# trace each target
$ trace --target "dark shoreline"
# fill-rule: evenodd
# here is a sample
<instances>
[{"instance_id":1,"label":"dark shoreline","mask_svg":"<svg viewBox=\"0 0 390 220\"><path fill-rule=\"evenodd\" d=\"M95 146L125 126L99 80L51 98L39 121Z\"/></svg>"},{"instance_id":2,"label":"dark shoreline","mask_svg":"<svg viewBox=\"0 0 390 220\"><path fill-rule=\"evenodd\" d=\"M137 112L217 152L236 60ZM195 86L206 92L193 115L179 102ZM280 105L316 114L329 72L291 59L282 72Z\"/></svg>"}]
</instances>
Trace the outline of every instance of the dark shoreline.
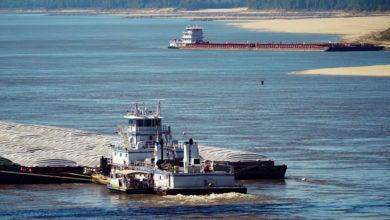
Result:
<instances>
[{"instance_id":1,"label":"dark shoreline","mask_svg":"<svg viewBox=\"0 0 390 220\"><path fill-rule=\"evenodd\" d=\"M127 18L177 18L184 17L202 20L206 19L217 20L250 20L265 19L288 18L294 19L317 18L340 17L353 17L376 16L383 16L389 14L386 12L364 12L356 13L358 12L335 11L296 11L274 10L256 10L240 9L242 10L228 9L202 10L184 10L167 8L169 9L139 9L117 10L91 9L76 9L56 10L34 9L0 9L0 14L36 14L59 15L113 15L124 16Z\"/></svg>"}]
</instances>

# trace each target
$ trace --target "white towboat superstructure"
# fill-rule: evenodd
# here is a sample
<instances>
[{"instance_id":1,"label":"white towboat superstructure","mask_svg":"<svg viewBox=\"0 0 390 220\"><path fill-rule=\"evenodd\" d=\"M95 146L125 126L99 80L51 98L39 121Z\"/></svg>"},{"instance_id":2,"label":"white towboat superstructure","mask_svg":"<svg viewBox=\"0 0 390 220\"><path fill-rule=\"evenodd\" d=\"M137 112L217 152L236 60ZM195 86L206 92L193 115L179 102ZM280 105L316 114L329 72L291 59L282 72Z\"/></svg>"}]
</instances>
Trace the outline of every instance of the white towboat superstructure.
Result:
<instances>
[{"instance_id":1,"label":"white towboat superstructure","mask_svg":"<svg viewBox=\"0 0 390 220\"><path fill-rule=\"evenodd\" d=\"M184 157L182 162L177 163L174 158L164 159L162 151L165 149L161 143L156 142L154 149L155 155L153 159L148 158L142 163L130 163L127 165L117 164L113 163L113 168L110 177L110 182L108 185L109 190L131 194L146 194L155 193L163 195L172 195L176 194L191 195L234 192L243 193L247 192L247 188L235 184L234 177L234 171L233 167L227 165L222 168L214 169L211 163L206 161L202 162L198 151L197 143L191 139L184 143ZM113 160L118 157L117 153L115 157L116 148L113 148Z\"/></svg>"},{"instance_id":2,"label":"white towboat superstructure","mask_svg":"<svg viewBox=\"0 0 390 220\"><path fill-rule=\"evenodd\" d=\"M163 148L156 143L155 167L158 170L154 172L154 183L156 192L160 194L182 194L186 195L201 194L222 193L231 192L246 193L248 190L244 187L236 185L234 179L234 170L232 166L225 165L224 169L216 170L210 162L201 160L199 153L198 144L191 139L189 141L184 143L184 157L181 163L177 164L171 163L159 163L159 161L167 161L161 158L159 153Z\"/></svg>"},{"instance_id":3,"label":"white towboat superstructure","mask_svg":"<svg viewBox=\"0 0 390 220\"><path fill-rule=\"evenodd\" d=\"M175 49L184 48L188 45L186 44L194 44L203 43L203 27L202 27L195 25L193 26L187 26L183 32L181 39L177 40L177 39L170 40L168 48L171 49Z\"/></svg>"},{"instance_id":4,"label":"white towboat superstructure","mask_svg":"<svg viewBox=\"0 0 390 220\"><path fill-rule=\"evenodd\" d=\"M119 128L118 131L123 140L112 145L112 166L108 188L112 191L131 193L151 193L152 191L159 194L203 194L233 192L246 193L246 188L241 186L237 186L234 181L234 171L233 167L227 165L223 166L219 165L214 167L212 161L203 161L199 154L198 144L191 139L189 141L182 143L172 140L171 131L170 127L163 126L161 112L159 103L156 111L151 111L140 104L133 104L133 110L128 112L124 117L128 120L128 126Z\"/></svg>"},{"instance_id":5,"label":"white towboat superstructure","mask_svg":"<svg viewBox=\"0 0 390 220\"><path fill-rule=\"evenodd\" d=\"M124 164L122 165L130 164L130 162L141 161L143 162L146 158L152 158L154 154L154 147L156 142L163 143L166 148L169 148L169 152L176 154L176 158L180 158L183 157L183 149L178 142L172 139L171 131L171 127L163 125L162 122L163 117L161 115L160 102L158 102L157 108L155 111L148 109L143 103L136 103L132 104L132 108L128 111L124 118L128 120L128 125L118 127L117 131L122 140L112 143L116 150L113 155L112 162L114 164Z\"/></svg>"}]
</instances>

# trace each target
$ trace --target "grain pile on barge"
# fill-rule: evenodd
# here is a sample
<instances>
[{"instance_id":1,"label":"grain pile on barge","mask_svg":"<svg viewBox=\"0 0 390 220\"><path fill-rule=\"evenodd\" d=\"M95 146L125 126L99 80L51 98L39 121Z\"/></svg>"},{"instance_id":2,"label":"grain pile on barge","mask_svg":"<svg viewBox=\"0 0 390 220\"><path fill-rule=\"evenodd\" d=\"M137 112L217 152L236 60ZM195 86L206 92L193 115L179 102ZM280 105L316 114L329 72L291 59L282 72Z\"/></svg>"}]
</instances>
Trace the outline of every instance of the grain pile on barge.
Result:
<instances>
[{"instance_id":1,"label":"grain pile on barge","mask_svg":"<svg viewBox=\"0 0 390 220\"><path fill-rule=\"evenodd\" d=\"M42 183L75 182L91 182L89 172L100 165L100 156L108 156L108 145L112 141L112 137L97 134L92 132L41 125L31 125L6 122L0 121L0 157L6 159L7 163L3 162L3 166L0 166L0 183Z\"/></svg>"}]
</instances>

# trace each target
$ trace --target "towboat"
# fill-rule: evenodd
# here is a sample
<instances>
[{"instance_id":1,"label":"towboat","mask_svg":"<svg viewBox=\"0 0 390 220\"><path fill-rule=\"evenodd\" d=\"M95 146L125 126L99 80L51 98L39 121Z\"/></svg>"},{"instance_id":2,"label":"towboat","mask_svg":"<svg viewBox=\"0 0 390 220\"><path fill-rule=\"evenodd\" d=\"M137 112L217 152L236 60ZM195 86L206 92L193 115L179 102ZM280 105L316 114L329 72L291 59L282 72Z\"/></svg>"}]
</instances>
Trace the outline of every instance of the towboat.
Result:
<instances>
[{"instance_id":1,"label":"towboat","mask_svg":"<svg viewBox=\"0 0 390 220\"><path fill-rule=\"evenodd\" d=\"M119 126L117 128L119 139L111 144L111 148L115 149L111 158L102 158L100 167L106 177L109 175L112 165L119 165L124 166L136 163L142 163L146 160L151 160L155 155L155 143L161 143L163 146L161 153L165 159L169 156L173 161L171 162L178 163L183 162L184 154L184 144L172 138L171 127L163 124L163 118L161 114L161 106L159 101L156 110L149 109L142 103L132 103L124 118L128 121L127 125ZM287 166L283 164L279 165L274 164L274 161L264 156L251 152L232 150L217 147L207 146L196 146L199 151L200 160L205 161L211 161L211 165L215 167L222 165L229 165L233 167L235 179L284 179Z\"/></svg>"},{"instance_id":2,"label":"towboat","mask_svg":"<svg viewBox=\"0 0 390 220\"><path fill-rule=\"evenodd\" d=\"M110 181L107 186L110 191L131 194L151 194L155 193L161 195L174 195L178 194L187 195L194 195L226 193L230 192L247 193L247 188L241 185L236 185L234 177L234 168L227 165L222 168L214 169L209 163L201 161L197 144L191 139L187 142L183 142L183 156L182 160L177 160L173 151L168 151L169 148L164 147L164 143L161 138L160 141L154 143L154 158L146 158L143 162L139 161L130 161L122 163L116 163L122 161L124 157L128 157L128 153L123 153L122 149L114 147L112 150L112 170L110 176Z\"/></svg>"}]
</instances>

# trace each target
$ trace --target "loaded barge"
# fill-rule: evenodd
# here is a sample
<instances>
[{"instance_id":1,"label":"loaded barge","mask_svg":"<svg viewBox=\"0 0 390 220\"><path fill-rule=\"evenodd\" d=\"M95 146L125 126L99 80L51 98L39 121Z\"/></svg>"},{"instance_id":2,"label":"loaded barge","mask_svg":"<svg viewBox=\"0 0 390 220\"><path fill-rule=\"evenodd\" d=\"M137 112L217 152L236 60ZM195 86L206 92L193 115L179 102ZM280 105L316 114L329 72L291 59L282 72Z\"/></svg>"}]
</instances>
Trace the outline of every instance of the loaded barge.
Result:
<instances>
[{"instance_id":1,"label":"loaded barge","mask_svg":"<svg viewBox=\"0 0 390 220\"><path fill-rule=\"evenodd\" d=\"M109 136L99 135L95 133L79 130L41 125L34 125L22 124L0 121L0 184L24 184L57 183L91 183L91 174L93 170L99 167L101 156L107 156L109 145L113 138Z\"/></svg>"},{"instance_id":2,"label":"loaded barge","mask_svg":"<svg viewBox=\"0 0 390 220\"><path fill-rule=\"evenodd\" d=\"M128 125L119 127L117 131L120 137L98 134L86 131L49 126L20 124L0 121L0 184L46 183L91 182L91 175L94 171L101 170L104 175L94 175L96 181L106 184L109 183L109 174L113 163L122 164L125 160L128 165L141 161L144 163L147 158L153 158L155 154L155 143L164 143L164 154L175 154L175 159L170 161L160 160L159 165L174 167L178 165L183 169L184 145L173 139L170 126L163 125L159 103L156 111L151 111L142 105L134 104L134 108L123 117L128 120ZM256 153L241 151L237 151L216 147L197 145L199 152L199 164L207 164L214 171L227 171L226 166L232 167L234 179L284 179L287 166L283 164L277 166L273 160ZM123 158L119 161L110 161L112 147L121 148Z\"/></svg>"},{"instance_id":3,"label":"loaded barge","mask_svg":"<svg viewBox=\"0 0 390 220\"><path fill-rule=\"evenodd\" d=\"M376 51L383 50L384 46L362 43L233 43L229 42L225 43L220 43L205 41L203 39L203 28L199 26L188 26L183 33L181 39L177 40L177 39L170 40L168 48L170 49L213 50L249 50L272 51L326 51L330 52L341 51Z\"/></svg>"}]
</instances>

